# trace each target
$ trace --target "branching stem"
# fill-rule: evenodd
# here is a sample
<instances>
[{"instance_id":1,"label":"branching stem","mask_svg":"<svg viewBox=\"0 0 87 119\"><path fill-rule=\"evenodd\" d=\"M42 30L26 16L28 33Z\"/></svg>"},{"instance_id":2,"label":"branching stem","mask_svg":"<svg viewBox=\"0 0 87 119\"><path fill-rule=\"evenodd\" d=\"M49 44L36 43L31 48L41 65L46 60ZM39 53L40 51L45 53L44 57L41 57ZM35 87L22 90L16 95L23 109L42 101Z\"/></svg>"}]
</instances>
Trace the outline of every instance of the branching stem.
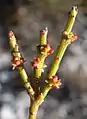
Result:
<instances>
[{"instance_id":1,"label":"branching stem","mask_svg":"<svg viewBox=\"0 0 87 119\"><path fill-rule=\"evenodd\" d=\"M46 57L53 52L53 51L49 44L47 44L47 35L48 31L47 28L41 32L40 33L40 44L38 48L39 48L39 54L35 59L34 57L34 62L32 62L32 65L34 69L34 80L33 78L32 83L34 83L35 87L35 89L33 85L31 87L31 83L24 67L24 64L25 60L22 56L19 50L19 48L15 37L12 31L11 33L10 31L9 36L9 40L11 51L13 58L12 62L13 68L14 69L16 68L19 72L22 80L24 84L24 86L26 90L30 96L31 102L29 110L29 119L36 119L37 113L39 107L42 103L50 90L51 89L54 87L59 88L60 84L61 84L59 79L58 81L57 78L56 74L59 68L60 64L60 63L67 48L70 43L71 45L72 41L74 41L76 37L75 36L72 32L72 30L78 10L76 6L73 6L71 11L70 11L66 25L63 33L62 34L60 43L57 48L54 59L51 66L49 73L48 72L47 77L43 86L40 87L39 83L37 85L37 81L39 82L40 80L43 68L45 67L44 62ZM42 90L37 90L40 88Z\"/></svg>"}]
</instances>

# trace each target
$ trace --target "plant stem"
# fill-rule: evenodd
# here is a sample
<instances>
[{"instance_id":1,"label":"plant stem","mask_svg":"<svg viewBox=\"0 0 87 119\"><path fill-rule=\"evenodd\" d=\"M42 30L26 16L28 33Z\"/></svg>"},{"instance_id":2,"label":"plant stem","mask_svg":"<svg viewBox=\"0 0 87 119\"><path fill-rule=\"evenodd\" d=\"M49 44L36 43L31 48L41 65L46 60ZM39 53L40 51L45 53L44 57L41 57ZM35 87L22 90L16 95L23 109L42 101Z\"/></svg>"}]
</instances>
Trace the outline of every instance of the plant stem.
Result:
<instances>
[{"instance_id":1,"label":"plant stem","mask_svg":"<svg viewBox=\"0 0 87 119\"><path fill-rule=\"evenodd\" d=\"M31 101L30 107L29 110L29 119L36 119L37 114L39 106L36 102L37 101Z\"/></svg>"},{"instance_id":2,"label":"plant stem","mask_svg":"<svg viewBox=\"0 0 87 119\"><path fill-rule=\"evenodd\" d=\"M54 61L53 62L49 73L48 74L48 78L50 78L55 75L59 67L60 63L60 61L61 61L67 47L71 42L70 38L64 36L66 35L64 34L63 33L60 44L57 49ZM68 20L70 21L67 21L66 28L65 27L66 31L67 32L69 33L70 32L75 20L77 12L77 9L74 9L77 7L73 7L73 9L71 10ZM45 83L42 88L40 95L38 96L36 100L41 104L42 104L42 103L50 90L52 87L47 83ZM71 13L74 13L73 18L71 14Z\"/></svg>"},{"instance_id":3,"label":"plant stem","mask_svg":"<svg viewBox=\"0 0 87 119\"><path fill-rule=\"evenodd\" d=\"M31 101L31 104L29 110L29 119L36 119L37 113L39 106L43 103L44 99L48 93L51 88L51 87L48 86L48 84L45 84L41 94L39 95L38 96L34 101Z\"/></svg>"},{"instance_id":4,"label":"plant stem","mask_svg":"<svg viewBox=\"0 0 87 119\"><path fill-rule=\"evenodd\" d=\"M40 82L40 78L42 73L42 70L44 66L44 62L46 57L48 56L42 53L45 53L45 49L41 54L41 47L44 47L42 46L47 45L47 36L48 30L46 29L41 32L40 37L40 49L39 49L40 51L38 57L40 60L40 62L36 61L36 63L39 63L36 66L40 65L38 66L40 67L34 67L34 78L36 78L32 80L35 85L35 90L33 84L31 87L31 83L27 74L24 67L23 61L24 61L20 52L19 49L16 39L12 31L11 33L10 31L9 35L9 39L11 40L9 40L10 46L12 53L11 51L13 58L13 64L17 69L19 72L22 80L24 84L25 88L30 96L31 100L31 102L29 110L29 119L36 119L37 114L39 106L41 105L51 88L52 88L53 83L53 81L51 86L50 83L51 82L46 82L48 79L51 80L52 80L52 77L55 76L56 73L60 65L60 63L66 50L68 45L71 44L72 40L71 32L72 30L73 25L75 21L76 16L78 11L76 6L72 7L72 9L69 14L68 20L66 24L66 26L62 35L61 42L60 40L60 44L57 48L53 63L52 64L46 80L45 81L44 85L41 88L41 90L39 90L40 86L39 82L37 85L37 81ZM15 62L18 61L19 65ZM15 61L14 59L15 57ZM32 87L33 85L33 89ZM47 51L46 52L47 54Z\"/></svg>"},{"instance_id":5,"label":"plant stem","mask_svg":"<svg viewBox=\"0 0 87 119\"><path fill-rule=\"evenodd\" d=\"M26 90L31 98L32 99L34 99L34 91L30 84L28 79L28 75L27 75L25 70L23 66L21 66L17 68L20 74L22 80L24 84L24 86Z\"/></svg>"},{"instance_id":6,"label":"plant stem","mask_svg":"<svg viewBox=\"0 0 87 119\"><path fill-rule=\"evenodd\" d=\"M70 34L75 20L77 13L77 8L75 7L73 7L69 15L67 23L65 28L65 32L67 32L67 34L66 36L63 32L60 44L57 48L56 54L53 62L49 73L48 74L48 75L49 81L51 77L55 75L58 69L63 56L67 47L71 42L71 38L70 40L71 37L69 37ZM48 93L52 87L47 83L46 82L42 88L41 92L35 100L33 105L32 103L30 110L31 108L33 113L34 111L35 113L35 115L30 115L30 118L28 119L35 119L36 117L36 112L37 114L36 110L37 111L39 106L37 104L41 105Z\"/></svg>"},{"instance_id":7,"label":"plant stem","mask_svg":"<svg viewBox=\"0 0 87 119\"><path fill-rule=\"evenodd\" d=\"M64 38L63 40L62 38L62 41L61 41L59 46L57 48L56 54L50 69L50 72L48 74L48 78L50 78L55 75L58 70L60 63L64 54L66 49L67 49L67 46L71 43L67 43Z\"/></svg>"},{"instance_id":8,"label":"plant stem","mask_svg":"<svg viewBox=\"0 0 87 119\"><path fill-rule=\"evenodd\" d=\"M45 59L47 56L43 54L41 54L41 47L42 47L47 44L47 37L48 31L47 26L45 29L40 31L40 41L39 50L39 54L38 58L40 59L39 66L37 69L36 67L34 71L36 80L39 80L41 76L42 72Z\"/></svg>"},{"instance_id":9,"label":"plant stem","mask_svg":"<svg viewBox=\"0 0 87 119\"><path fill-rule=\"evenodd\" d=\"M33 88L32 88L30 83L29 80L28 76L24 68L23 64L20 65L16 67L18 70L20 74L22 80L24 84L26 90L33 100L34 96L34 92ZM22 56L19 50L19 48L15 37L13 32L11 30L9 33L9 42L11 50L12 56L15 57L19 58L20 59L22 58ZM15 65L16 65L16 64L15 63ZM20 61L20 60L19 60L19 61Z\"/></svg>"},{"instance_id":10,"label":"plant stem","mask_svg":"<svg viewBox=\"0 0 87 119\"><path fill-rule=\"evenodd\" d=\"M34 69L34 73L36 80L38 80L39 82L42 72L43 69L44 71L43 67L45 59L47 56L45 55L40 54L39 56L38 56L40 60L39 65L39 67Z\"/></svg>"},{"instance_id":11,"label":"plant stem","mask_svg":"<svg viewBox=\"0 0 87 119\"><path fill-rule=\"evenodd\" d=\"M34 71L34 77L32 81L33 83L34 81L33 87L35 91L35 96L37 96L38 92L39 94L40 88L40 81L42 72L44 72L44 69L46 65L45 66L44 62L47 56L46 54L42 54L41 52L41 48L45 46L47 43L47 37L48 31L47 26L45 29L40 31L40 43L37 47L37 50L38 54L37 58L39 58L38 67L36 68L35 66Z\"/></svg>"},{"instance_id":12,"label":"plant stem","mask_svg":"<svg viewBox=\"0 0 87 119\"><path fill-rule=\"evenodd\" d=\"M73 6L72 9L69 14L68 21L67 20L66 26L64 32L68 33L67 34L67 37L66 39L63 33L62 36L60 44L57 48L56 54L53 62L50 69L48 76L48 78L50 78L54 75L55 75L58 70L60 63L64 54L66 49L67 49L67 47L71 42L70 38L68 38L68 37L70 34L75 21L76 16L78 11L76 6Z\"/></svg>"},{"instance_id":13,"label":"plant stem","mask_svg":"<svg viewBox=\"0 0 87 119\"><path fill-rule=\"evenodd\" d=\"M69 16L67 21L66 26L64 31L68 31L66 32L70 33L74 24L78 11L77 6L73 6L71 11L69 12Z\"/></svg>"}]
</instances>

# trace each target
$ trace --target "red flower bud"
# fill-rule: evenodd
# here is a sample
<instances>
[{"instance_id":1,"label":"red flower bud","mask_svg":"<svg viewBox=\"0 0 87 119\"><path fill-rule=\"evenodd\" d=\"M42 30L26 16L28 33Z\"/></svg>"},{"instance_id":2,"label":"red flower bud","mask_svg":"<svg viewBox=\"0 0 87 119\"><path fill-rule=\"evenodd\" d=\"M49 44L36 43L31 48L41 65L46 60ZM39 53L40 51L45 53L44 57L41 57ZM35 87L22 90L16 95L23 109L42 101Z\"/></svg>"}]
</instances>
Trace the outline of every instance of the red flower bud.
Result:
<instances>
[{"instance_id":1,"label":"red flower bud","mask_svg":"<svg viewBox=\"0 0 87 119\"><path fill-rule=\"evenodd\" d=\"M53 53L55 51L51 48L48 52L47 54L49 55Z\"/></svg>"},{"instance_id":2,"label":"red flower bud","mask_svg":"<svg viewBox=\"0 0 87 119\"><path fill-rule=\"evenodd\" d=\"M52 87L54 87L59 88L61 84L61 79L57 79L59 78L55 75L51 78L50 78L52 82L50 83L52 83Z\"/></svg>"},{"instance_id":3,"label":"red flower bud","mask_svg":"<svg viewBox=\"0 0 87 119\"><path fill-rule=\"evenodd\" d=\"M19 60L21 58L18 56L13 56L13 60L16 61L14 60Z\"/></svg>"},{"instance_id":4,"label":"red flower bud","mask_svg":"<svg viewBox=\"0 0 87 119\"><path fill-rule=\"evenodd\" d=\"M9 37L13 36L14 34L11 30L8 35L9 35Z\"/></svg>"},{"instance_id":5,"label":"red flower bud","mask_svg":"<svg viewBox=\"0 0 87 119\"><path fill-rule=\"evenodd\" d=\"M19 66L23 64L25 62L24 58L20 58L19 56L13 56L12 64L13 68L14 69Z\"/></svg>"},{"instance_id":6,"label":"red flower bud","mask_svg":"<svg viewBox=\"0 0 87 119\"><path fill-rule=\"evenodd\" d=\"M34 61L39 62L40 60L37 56L36 58L35 56Z\"/></svg>"},{"instance_id":7,"label":"red flower bud","mask_svg":"<svg viewBox=\"0 0 87 119\"><path fill-rule=\"evenodd\" d=\"M32 67L37 68L37 64L38 66L37 62L31 62Z\"/></svg>"},{"instance_id":8,"label":"red flower bud","mask_svg":"<svg viewBox=\"0 0 87 119\"><path fill-rule=\"evenodd\" d=\"M58 78L55 74L51 79L54 83L57 82Z\"/></svg>"},{"instance_id":9,"label":"red flower bud","mask_svg":"<svg viewBox=\"0 0 87 119\"><path fill-rule=\"evenodd\" d=\"M16 66L18 66L22 63L21 62L20 60L16 60L15 63Z\"/></svg>"},{"instance_id":10,"label":"red flower bud","mask_svg":"<svg viewBox=\"0 0 87 119\"><path fill-rule=\"evenodd\" d=\"M76 40L78 39L78 36L76 35L75 34L73 39Z\"/></svg>"},{"instance_id":11,"label":"red flower bud","mask_svg":"<svg viewBox=\"0 0 87 119\"><path fill-rule=\"evenodd\" d=\"M51 48L49 44L48 44L44 47L47 48L48 52Z\"/></svg>"},{"instance_id":12,"label":"red flower bud","mask_svg":"<svg viewBox=\"0 0 87 119\"><path fill-rule=\"evenodd\" d=\"M73 35L71 40L74 41L78 39L77 35Z\"/></svg>"},{"instance_id":13,"label":"red flower bud","mask_svg":"<svg viewBox=\"0 0 87 119\"><path fill-rule=\"evenodd\" d=\"M40 60L38 57L35 57L33 62L31 62L32 67L37 68L38 64Z\"/></svg>"}]
</instances>

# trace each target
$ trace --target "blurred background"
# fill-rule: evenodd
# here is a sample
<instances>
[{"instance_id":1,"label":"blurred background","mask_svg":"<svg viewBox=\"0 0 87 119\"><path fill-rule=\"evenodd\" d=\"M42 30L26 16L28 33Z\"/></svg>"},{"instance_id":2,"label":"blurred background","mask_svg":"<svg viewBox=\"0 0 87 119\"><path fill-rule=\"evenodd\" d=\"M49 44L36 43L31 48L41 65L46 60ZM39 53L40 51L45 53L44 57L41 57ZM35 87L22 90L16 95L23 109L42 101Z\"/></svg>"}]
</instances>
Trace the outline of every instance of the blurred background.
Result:
<instances>
[{"instance_id":1,"label":"blurred background","mask_svg":"<svg viewBox=\"0 0 87 119\"><path fill-rule=\"evenodd\" d=\"M69 11L73 5L77 5L79 10L75 24L73 30L74 33L78 35L78 40L72 43L68 48L61 63L61 65L59 70L57 74L62 80L62 85L60 89L58 90L55 89L51 90L45 101L40 108L38 114L38 119L87 119L87 0L0 0L0 119L27 119L28 115L28 106L30 103L29 98L23 86L23 84L20 79L20 77L17 71L12 71L11 61L11 57L8 39L8 31L12 30L15 34L18 40L19 45L24 57L28 60L25 64L25 66L29 75L31 74L32 69L30 63L30 62L36 55L36 45L39 44L39 31L45 27L47 26L49 30L48 37L48 41L52 46L55 50L60 40L61 32L63 31L65 24L67 20L68 13ZM48 69L51 64L52 58L54 57L50 56L49 57L46 61L48 67ZM47 68L46 71L48 70Z\"/></svg>"}]
</instances>

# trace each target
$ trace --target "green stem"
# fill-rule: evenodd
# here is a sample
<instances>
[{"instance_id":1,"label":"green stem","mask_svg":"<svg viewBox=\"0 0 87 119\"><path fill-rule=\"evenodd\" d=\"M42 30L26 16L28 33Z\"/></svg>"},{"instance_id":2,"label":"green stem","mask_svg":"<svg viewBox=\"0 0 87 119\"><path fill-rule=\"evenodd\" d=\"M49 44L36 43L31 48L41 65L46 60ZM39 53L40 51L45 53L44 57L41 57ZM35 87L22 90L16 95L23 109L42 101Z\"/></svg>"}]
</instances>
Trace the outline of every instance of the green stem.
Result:
<instances>
[{"instance_id":1,"label":"green stem","mask_svg":"<svg viewBox=\"0 0 87 119\"><path fill-rule=\"evenodd\" d=\"M63 34L61 40L60 44L57 49L54 61L53 62L49 73L48 74L48 78L50 78L54 75L55 75L58 69L63 56L67 47L71 42L71 40L67 37L65 37L65 34ZM48 84L50 83L45 83L42 88L41 93L37 98L36 100L40 103L38 104L42 104L42 103L50 90L52 87ZM66 31L67 33L68 31L68 36L70 31L71 33L71 29L74 23L76 16L77 11L78 10L74 11L76 7L73 7L73 8L70 13L73 13L74 13L74 17L75 18L71 17L70 16L73 16L71 14L68 16L71 18L68 18L69 21L67 21L66 28L65 27Z\"/></svg>"},{"instance_id":2,"label":"green stem","mask_svg":"<svg viewBox=\"0 0 87 119\"><path fill-rule=\"evenodd\" d=\"M34 99L34 93L33 88L32 88L28 78L28 75L27 75L25 70L23 66L21 66L17 68L20 74L22 80L24 84L24 86L26 90L32 99Z\"/></svg>"},{"instance_id":3,"label":"green stem","mask_svg":"<svg viewBox=\"0 0 87 119\"><path fill-rule=\"evenodd\" d=\"M73 25L75 21L76 16L78 12L77 6L73 6L71 11L69 12L69 16L67 21L66 26L64 31L67 31L69 34L71 32Z\"/></svg>"},{"instance_id":4,"label":"green stem","mask_svg":"<svg viewBox=\"0 0 87 119\"><path fill-rule=\"evenodd\" d=\"M48 28L46 27L45 29L40 31L40 45L46 45L47 44L47 40Z\"/></svg>"},{"instance_id":5,"label":"green stem","mask_svg":"<svg viewBox=\"0 0 87 119\"><path fill-rule=\"evenodd\" d=\"M36 101L31 101L30 107L29 110L29 119L36 119L37 114L39 106Z\"/></svg>"},{"instance_id":6,"label":"green stem","mask_svg":"<svg viewBox=\"0 0 87 119\"><path fill-rule=\"evenodd\" d=\"M63 56L67 48L67 47L70 43L69 41L68 43L64 40L66 39L62 39L62 41L61 41L59 46L57 48L56 54L50 69L50 72L48 74L48 78L50 78L55 75L58 69Z\"/></svg>"},{"instance_id":7,"label":"green stem","mask_svg":"<svg viewBox=\"0 0 87 119\"><path fill-rule=\"evenodd\" d=\"M48 86L50 85L46 83L45 84L42 89L41 92L43 96L43 101L52 87Z\"/></svg>"},{"instance_id":8,"label":"green stem","mask_svg":"<svg viewBox=\"0 0 87 119\"><path fill-rule=\"evenodd\" d=\"M38 67L36 68L34 68L34 77L32 81L34 82L33 87L35 91L35 96L37 96L40 90L40 83L41 75L44 70L44 65L45 67L44 63L45 59L46 59L47 55L41 53L41 48L45 45L47 44L47 37L48 31L47 26L45 29L40 31L40 44L41 45L37 46L37 50L39 54L38 57L40 61L38 63ZM45 51L44 50L44 52L45 52Z\"/></svg>"},{"instance_id":9,"label":"green stem","mask_svg":"<svg viewBox=\"0 0 87 119\"><path fill-rule=\"evenodd\" d=\"M28 77L23 65L19 66L17 68L20 74L21 78L24 83L25 88L29 94L31 98L31 102L29 110L29 119L36 119L36 117L38 110L39 106L41 105L48 93L52 87L53 86L48 85L50 84L45 82L45 83L42 88L41 93L40 91L36 97L35 96L35 95L38 91L39 90L35 91L37 90L34 91L28 79ZM74 6L69 14L68 21L67 20L66 26L64 32L68 33L67 34L65 38L65 34L62 34L62 36L60 44L57 48L57 49L54 60L51 67L49 72L48 75L49 81L51 77L55 75L58 69L63 56L67 47L71 42L70 38L68 37L71 32L73 25L74 24L77 13L77 7ZM16 39L13 33L12 32L9 36L10 41L10 45L12 52L12 56L18 56L19 58L22 57L19 51L18 45L16 41ZM40 60L42 61L40 65L42 66L37 69L35 69L34 75L36 79L39 79L41 76L42 69L43 67L44 61L46 57L40 53L39 56ZM44 31L45 34L42 34L40 40L41 38L40 45L46 45L47 43L47 39L46 41L47 35L47 31ZM39 86L39 84L37 87L38 90ZM34 83L36 83L35 81Z\"/></svg>"},{"instance_id":10,"label":"green stem","mask_svg":"<svg viewBox=\"0 0 87 119\"><path fill-rule=\"evenodd\" d=\"M35 77L38 81L41 76L41 74L42 72L45 59L47 56L45 55L40 54L39 56L40 62L39 63L39 67L34 69L34 70Z\"/></svg>"},{"instance_id":11,"label":"green stem","mask_svg":"<svg viewBox=\"0 0 87 119\"><path fill-rule=\"evenodd\" d=\"M17 66L17 68L20 74L22 80L24 84L25 88L30 96L31 96L32 100L34 97L34 91L30 84L28 76L24 68L23 64L19 65L21 66ZM11 30L9 33L9 42L11 50L12 56L14 57L18 57L19 58L19 62L21 57L22 59L22 56L19 50L19 49L16 38L15 37L13 32Z\"/></svg>"},{"instance_id":12,"label":"green stem","mask_svg":"<svg viewBox=\"0 0 87 119\"><path fill-rule=\"evenodd\" d=\"M45 29L40 31L40 41L39 50L39 54L38 58L40 59L39 66L38 68L35 68L34 72L36 80L39 80L41 76L42 72L45 59L47 56L42 54L41 53L41 47L47 44L47 37L48 31L47 26Z\"/></svg>"},{"instance_id":13,"label":"green stem","mask_svg":"<svg viewBox=\"0 0 87 119\"><path fill-rule=\"evenodd\" d=\"M76 6L73 6L72 9L69 14L68 21L67 20L66 26L64 32L68 33L67 34L67 38L66 39L63 33L60 44L57 48L56 54L53 62L50 69L48 76L48 78L50 78L54 75L55 75L59 67L61 61L66 49L67 49L67 47L71 42L70 38L68 38L69 34L70 34L75 21L76 16L78 11Z\"/></svg>"}]
</instances>

